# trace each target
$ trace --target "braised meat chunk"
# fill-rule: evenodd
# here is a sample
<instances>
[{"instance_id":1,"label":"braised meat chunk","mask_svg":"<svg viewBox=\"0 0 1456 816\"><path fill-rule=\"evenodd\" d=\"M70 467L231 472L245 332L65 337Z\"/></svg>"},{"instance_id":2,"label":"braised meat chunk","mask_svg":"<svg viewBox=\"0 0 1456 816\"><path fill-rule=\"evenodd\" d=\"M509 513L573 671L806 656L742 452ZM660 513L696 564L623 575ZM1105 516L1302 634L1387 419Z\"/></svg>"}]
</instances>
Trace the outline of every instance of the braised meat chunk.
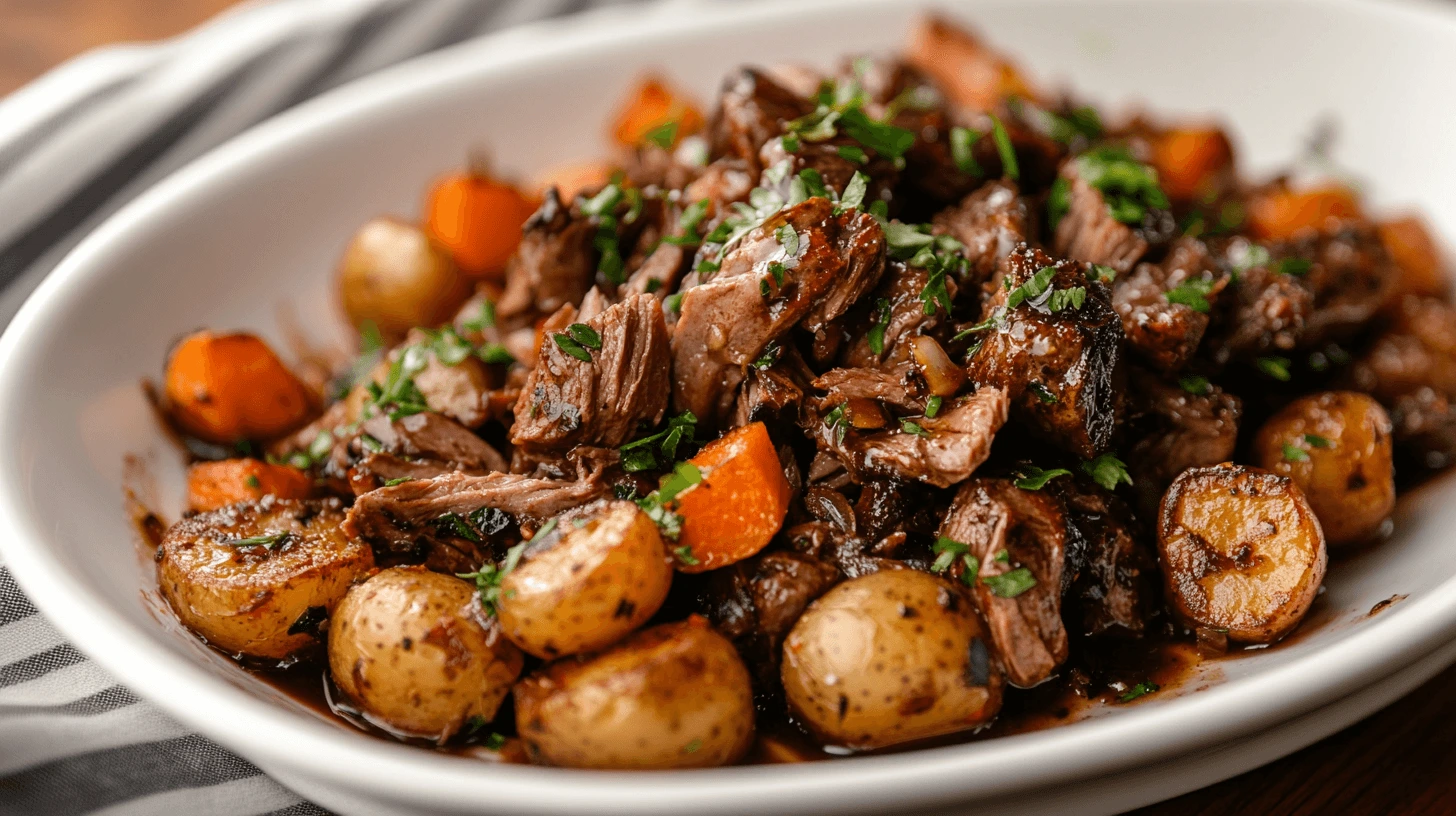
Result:
<instances>
[{"instance_id":1,"label":"braised meat chunk","mask_svg":"<svg viewBox=\"0 0 1456 816\"><path fill-rule=\"evenodd\" d=\"M1168 256L1159 264L1141 263L1129 274L1117 276L1112 286L1112 304L1121 319L1128 349L1150 366L1164 374L1171 374L1184 366L1197 351L1209 322L1209 312L1228 281L1218 270L1205 247L1195 239L1179 239L1170 249Z\"/></svg>"},{"instance_id":2,"label":"braised meat chunk","mask_svg":"<svg viewBox=\"0 0 1456 816\"><path fill-rule=\"evenodd\" d=\"M1003 286L986 306L990 316L978 327L977 342L966 366L971 381L1003 389L1012 401L1012 417L1046 437L1051 442L1082 458L1091 458L1106 449L1115 427L1113 373L1120 355L1122 332L1120 320L1111 306L1106 285L1088 276L1082 264L1057 260L1042 251L1024 245L1009 256Z\"/></svg>"},{"instance_id":3,"label":"braised meat chunk","mask_svg":"<svg viewBox=\"0 0 1456 816\"><path fill-rule=\"evenodd\" d=\"M837 455L852 475L860 481L869 475L894 477L944 487L952 486L968 478L989 456L994 437L1006 420L1009 402L1006 392L996 387L984 387L971 395L946 404L935 416L901 420L899 426L884 431L843 433L842 424L850 420L830 416L820 423L820 444Z\"/></svg>"},{"instance_id":4,"label":"braised meat chunk","mask_svg":"<svg viewBox=\"0 0 1456 816\"><path fill-rule=\"evenodd\" d=\"M538 363L528 376L517 403L511 433L512 443L521 447L565 449L577 443L618 447L636 431L639 423L656 424L665 413L669 391L668 369L670 357L668 335L659 300L648 294L633 295L585 322L571 324L560 333L547 333L542 340Z\"/></svg>"}]
</instances>

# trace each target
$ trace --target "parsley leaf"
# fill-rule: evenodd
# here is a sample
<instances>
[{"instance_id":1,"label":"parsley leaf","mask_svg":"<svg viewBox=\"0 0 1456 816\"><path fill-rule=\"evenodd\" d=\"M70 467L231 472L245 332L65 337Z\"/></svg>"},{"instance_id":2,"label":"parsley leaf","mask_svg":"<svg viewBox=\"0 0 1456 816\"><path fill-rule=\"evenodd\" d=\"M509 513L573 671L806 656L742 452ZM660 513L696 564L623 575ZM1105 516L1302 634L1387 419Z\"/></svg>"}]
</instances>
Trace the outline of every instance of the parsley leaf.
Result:
<instances>
[{"instance_id":1,"label":"parsley leaf","mask_svg":"<svg viewBox=\"0 0 1456 816\"><path fill-rule=\"evenodd\" d=\"M623 470L630 473L653 469L659 466L659 454L664 462L673 462L677 457L679 446L684 443L693 444L698 418L690 411L685 411L677 416L669 419L666 428L654 434L626 443L619 448Z\"/></svg>"},{"instance_id":2,"label":"parsley leaf","mask_svg":"<svg viewBox=\"0 0 1456 816\"><path fill-rule=\"evenodd\" d=\"M1013 484L1020 489L1035 491L1040 490L1051 480L1060 476L1067 476L1072 475L1072 471L1062 468L1046 470L1030 465L1019 468L1018 477Z\"/></svg>"},{"instance_id":3,"label":"parsley leaf","mask_svg":"<svg viewBox=\"0 0 1456 816\"><path fill-rule=\"evenodd\" d=\"M1134 686L1118 698L1120 702L1127 703L1146 695L1161 690L1158 684L1148 681L1143 681Z\"/></svg>"},{"instance_id":4,"label":"parsley leaf","mask_svg":"<svg viewBox=\"0 0 1456 816\"><path fill-rule=\"evenodd\" d=\"M901 428L903 433L924 437L929 437L931 433L915 422L905 419L901 421Z\"/></svg>"},{"instance_id":5,"label":"parsley leaf","mask_svg":"<svg viewBox=\"0 0 1456 816\"><path fill-rule=\"evenodd\" d=\"M1126 147L1117 145L1105 145L1088 151L1075 159L1079 177L1102 193L1110 214L1115 220L1129 224L1140 223L1149 209L1166 209L1170 206L1168 198L1159 185L1156 171L1150 166L1137 161Z\"/></svg>"},{"instance_id":6,"label":"parsley leaf","mask_svg":"<svg viewBox=\"0 0 1456 816\"><path fill-rule=\"evenodd\" d=\"M964 563L965 567L960 577L965 586L973 586L979 572L979 562L970 554L968 545L941 535L932 547L933 553L937 556L931 567L932 572L943 574L959 559Z\"/></svg>"},{"instance_id":7,"label":"parsley leaf","mask_svg":"<svg viewBox=\"0 0 1456 816\"><path fill-rule=\"evenodd\" d=\"M1289 358L1277 356L1260 357L1255 360L1256 367L1264 374L1278 381L1288 382L1291 378L1290 366L1291 362Z\"/></svg>"},{"instance_id":8,"label":"parsley leaf","mask_svg":"<svg viewBox=\"0 0 1456 816\"><path fill-rule=\"evenodd\" d=\"M878 357L883 354L885 334L891 318L892 312L889 300L882 298L876 301L875 322L868 331L866 337L868 346L871 352Z\"/></svg>"},{"instance_id":9,"label":"parsley leaf","mask_svg":"<svg viewBox=\"0 0 1456 816\"><path fill-rule=\"evenodd\" d=\"M1013 309L1026 301L1034 301L1042 296L1047 290L1052 279L1056 275L1057 269L1053 266L1047 266L1037 271L1033 276L1011 291L1007 299L1006 308Z\"/></svg>"},{"instance_id":10,"label":"parsley leaf","mask_svg":"<svg viewBox=\"0 0 1456 816\"><path fill-rule=\"evenodd\" d=\"M993 127L992 134L1003 168L1003 175L1015 181L1019 181L1019 168L1011 140L1008 133L1000 119L992 113L991 118Z\"/></svg>"},{"instance_id":11,"label":"parsley leaf","mask_svg":"<svg viewBox=\"0 0 1456 816\"><path fill-rule=\"evenodd\" d=\"M648 131L644 136L645 141L665 149L670 149L676 140L679 123L675 119L659 125Z\"/></svg>"},{"instance_id":12,"label":"parsley leaf","mask_svg":"<svg viewBox=\"0 0 1456 816\"><path fill-rule=\"evenodd\" d=\"M1332 447L1332 442L1327 438L1313 434L1304 434L1303 438L1311 447L1325 449Z\"/></svg>"},{"instance_id":13,"label":"parsley leaf","mask_svg":"<svg viewBox=\"0 0 1456 816\"><path fill-rule=\"evenodd\" d=\"M1173 289L1165 292L1165 297L1170 304L1181 304L1187 306L1197 312L1207 313L1211 310L1211 305L1207 298L1214 288L1214 282L1202 279L1190 279L1183 282Z\"/></svg>"},{"instance_id":14,"label":"parsley leaf","mask_svg":"<svg viewBox=\"0 0 1456 816\"><path fill-rule=\"evenodd\" d=\"M982 576L981 581L995 596L1003 598L1014 598L1036 586L1037 581L1029 569L1021 567L1000 575Z\"/></svg>"},{"instance_id":15,"label":"parsley leaf","mask_svg":"<svg viewBox=\"0 0 1456 816\"><path fill-rule=\"evenodd\" d=\"M602 341L599 333L587 324L579 323L573 323L567 327L566 332L578 343L584 347L598 350L602 349Z\"/></svg>"},{"instance_id":16,"label":"parsley leaf","mask_svg":"<svg viewBox=\"0 0 1456 816\"><path fill-rule=\"evenodd\" d=\"M1312 262L1306 259L1295 257L1286 257L1281 259L1275 263L1274 269L1275 273L1296 276L1303 276L1307 274L1313 265Z\"/></svg>"},{"instance_id":17,"label":"parsley leaf","mask_svg":"<svg viewBox=\"0 0 1456 816\"><path fill-rule=\"evenodd\" d=\"M942 396L932 396L927 401L924 416L928 418L933 418L937 416L942 406L943 400Z\"/></svg>"},{"instance_id":18,"label":"parsley leaf","mask_svg":"<svg viewBox=\"0 0 1456 816\"><path fill-rule=\"evenodd\" d=\"M1206 395L1210 392L1210 383L1207 378L1199 375L1188 375L1179 379L1179 385L1185 392L1199 396Z\"/></svg>"},{"instance_id":19,"label":"parsley leaf","mask_svg":"<svg viewBox=\"0 0 1456 816\"><path fill-rule=\"evenodd\" d=\"M552 335L553 342L566 354L584 362L590 363L592 358L589 352L574 338L564 333L557 333Z\"/></svg>"},{"instance_id":20,"label":"parsley leaf","mask_svg":"<svg viewBox=\"0 0 1456 816\"><path fill-rule=\"evenodd\" d=\"M291 540L293 533L286 531L285 531L244 538L220 540L216 542L223 546L240 547L262 547L266 550L271 550L276 546L286 545Z\"/></svg>"},{"instance_id":21,"label":"parsley leaf","mask_svg":"<svg viewBox=\"0 0 1456 816\"><path fill-rule=\"evenodd\" d=\"M1104 489L1112 491L1120 484L1127 484L1132 485L1133 481L1126 468L1125 464L1111 453L1107 453L1082 463L1082 470Z\"/></svg>"},{"instance_id":22,"label":"parsley leaf","mask_svg":"<svg viewBox=\"0 0 1456 816\"><path fill-rule=\"evenodd\" d=\"M974 144L981 138L982 134L963 127L951 127L949 138L952 159L957 168L962 172L977 178L984 176L984 171L974 157Z\"/></svg>"},{"instance_id":23,"label":"parsley leaf","mask_svg":"<svg viewBox=\"0 0 1456 816\"><path fill-rule=\"evenodd\" d=\"M1282 455L1284 460L1290 462L1306 462L1310 459L1308 452L1303 449L1292 444L1284 444L1282 450Z\"/></svg>"}]
</instances>

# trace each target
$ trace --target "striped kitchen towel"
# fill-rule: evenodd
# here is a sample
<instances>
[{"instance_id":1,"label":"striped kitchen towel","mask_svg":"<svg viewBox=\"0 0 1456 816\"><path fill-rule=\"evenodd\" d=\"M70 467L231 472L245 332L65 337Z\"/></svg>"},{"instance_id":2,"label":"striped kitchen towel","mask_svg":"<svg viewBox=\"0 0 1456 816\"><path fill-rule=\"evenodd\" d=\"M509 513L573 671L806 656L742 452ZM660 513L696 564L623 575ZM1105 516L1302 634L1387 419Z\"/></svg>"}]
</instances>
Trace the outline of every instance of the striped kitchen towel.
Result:
<instances>
[{"instance_id":1,"label":"striped kitchen towel","mask_svg":"<svg viewBox=\"0 0 1456 816\"><path fill-rule=\"evenodd\" d=\"M81 237L136 194L186 162L249 126L355 77L487 31L635 0L282 0L245 4L184 36L157 44L107 48L75 59L0 102L0 327L7 324L27 295ZM216 816L325 813L273 782L250 763L188 731L106 675L48 625L0 564L0 814L175 814Z\"/></svg>"}]
</instances>

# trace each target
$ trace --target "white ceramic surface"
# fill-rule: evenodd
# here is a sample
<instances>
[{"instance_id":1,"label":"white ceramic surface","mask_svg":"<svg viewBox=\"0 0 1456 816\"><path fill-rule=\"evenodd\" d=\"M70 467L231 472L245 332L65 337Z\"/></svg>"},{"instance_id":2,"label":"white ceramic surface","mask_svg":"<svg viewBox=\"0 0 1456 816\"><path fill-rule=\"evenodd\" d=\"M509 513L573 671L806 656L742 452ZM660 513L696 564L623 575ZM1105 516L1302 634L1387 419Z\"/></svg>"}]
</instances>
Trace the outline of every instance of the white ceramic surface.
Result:
<instances>
[{"instance_id":1,"label":"white ceramic surface","mask_svg":"<svg viewBox=\"0 0 1456 816\"><path fill-rule=\"evenodd\" d=\"M492 766L384 743L326 723L199 645L148 600L152 574L122 507L123 456L140 453L156 483L149 498L171 513L180 507L181 461L158 432L136 385L156 373L172 339L195 326L248 327L281 344L278 306L288 303L316 342L340 343L345 336L328 296L332 263L354 226L380 211L414 213L425 181L458 163L472 145L488 144L504 169L526 172L600 148L604 117L637 71L657 66L708 97L721 74L738 63L795 60L826 65L845 52L894 47L915 15L910 3L855 2L625 10L511 33L418 60L321 98L236 140L138 199L80 246L33 297L0 341L0 547L23 587L64 633L130 687L318 801L346 813L546 813L577 811L648 813L867 812L985 803L1004 813L1056 806L1081 812L1107 811L1181 792L1295 748L1393 699L1392 692L1445 666L1456 631L1456 481L1435 485L1405 504L1395 540L1332 569L1315 622L1291 644L1219 665L1199 682L1059 729L944 749L818 764L646 775ZM1294 153L1316 119L1329 114L1342 125L1337 159L1368 179L1373 201L1419 205L1447 237L1456 231L1456 113L1448 102L1456 67L1456 20L1446 6L1356 1L987 0L946 3L1041 77L1066 79L1098 102L1145 100L1160 110L1222 116L1233 126L1248 166L1267 169ZM1410 596L1376 617L1366 615L1374 604L1397 593Z\"/></svg>"}]
</instances>

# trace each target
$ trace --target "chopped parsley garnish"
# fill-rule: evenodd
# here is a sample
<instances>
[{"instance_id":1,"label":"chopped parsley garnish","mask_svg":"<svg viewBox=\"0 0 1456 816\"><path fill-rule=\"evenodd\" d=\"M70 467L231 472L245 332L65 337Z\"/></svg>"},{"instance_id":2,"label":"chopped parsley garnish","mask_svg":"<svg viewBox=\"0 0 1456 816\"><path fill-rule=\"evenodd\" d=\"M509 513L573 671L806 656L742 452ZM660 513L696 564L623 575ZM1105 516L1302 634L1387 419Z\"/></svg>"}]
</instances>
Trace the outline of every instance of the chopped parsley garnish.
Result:
<instances>
[{"instance_id":1,"label":"chopped parsley garnish","mask_svg":"<svg viewBox=\"0 0 1456 816\"><path fill-rule=\"evenodd\" d=\"M928 437L932 434L916 422L906 419L900 421L901 427L903 433L924 437Z\"/></svg>"},{"instance_id":2,"label":"chopped parsley garnish","mask_svg":"<svg viewBox=\"0 0 1456 816\"><path fill-rule=\"evenodd\" d=\"M1127 470L1126 465L1112 454L1108 453L1082 463L1082 470L1104 489L1112 491L1120 484L1133 484L1133 480Z\"/></svg>"},{"instance_id":3,"label":"chopped parsley garnish","mask_svg":"<svg viewBox=\"0 0 1456 816\"><path fill-rule=\"evenodd\" d=\"M508 365L516 362L514 357L502 343L487 343L479 348L476 353L479 359L488 364Z\"/></svg>"},{"instance_id":4,"label":"chopped parsley garnish","mask_svg":"<svg viewBox=\"0 0 1456 816\"><path fill-rule=\"evenodd\" d=\"M997 563L1010 563L1010 556L1009 551L1003 548L996 553L993 557L993 561Z\"/></svg>"},{"instance_id":5,"label":"chopped parsley garnish","mask_svg":"<svg viewBox=\"0 0 1456 816\"><path fill-rule=\"evenodd\" d=\"M1093 140L1101 135L1103 130L1099 115L1095 109L1089 106L1074 108L1064 116L1048 111L1043 112L1050 122L1049 133L1052 139L1064 144L1070 143L1079 135Z\"/></svg>"},{"instance_id":6,"label":"chopped parsley garnish","mask_svg":"<svg viewBox=\"0 0 1456 816\"><path fill-rule=\"evenodd\" d=\"M1310 459L1308 452L1303 449L1292 444L1284 444L1282 452L1284 460L1290 462L1306 462Z\"/></svg>"},{"instance_id":7,"label":"chopped parsley garnish","mask_svg":"<svg viewBox=\"0 0 1456 816\"><path fill-rule=\"evenodd\" d=\"M663 308L667 311L675 313L680 313L682 300L684 295L680 292L666 296L663 302Z\"/></svg>"},{"instance_id":8,"label":"chopped parsley garnish","mask_svg":"<svg viewBox=\"0 0 1456 816\"><path fill-rule=\"evenodd\" d=\"M1015 181L1019 181L1019 168L1011 140L1007 131L1000 119L993 114L990 116L993 128L991 133L1003 167L1003 175Z\"/></svg>"},{"instance_id":9,"label":"chopped parsley garnish","mask_svg":"<svg viewBox=\"0 0 1456 816\"><path fill-rule=\"evenodd\" d=\"M1032 392L1042 404L1053 404L1058 402L1057 396L1045 385L1038 381L1030 381L1028 384L1028 390Z\"/></svg>"},{"instance_id":10,"label":"chopped parsley garnish","mask_svg":"<svg viewBox=\"0 0 1456 816\"><path fill-rule=\"evenodd\" d=\"M947 283L947 276L953 274L959 278L969 264L961 253L964 245L949 235L932 235L928 224L917 225L885 220L881 225L885 233L889 254L893 259L906 261L908 265L926 270L928 278L919 295L924 315L933 315L938 307L949 314L953 307Z\"/></svg>"},{"instance_id":11,"label":"chopped parsley garnish","mask_svg":"<svg viewBox=\"0 0 1456 816\"><path fill-rule=\"evenodd\" d=\"M674 556L683 564L689 566L697 566L702 562L693 555L690 545L683 545L673 549Z\"/></svg>"},{"instance_id":12,"label":"chopped parsley garnish","mask_svg":"<svg viewBox=\"0 0 1456 816\"><path fill-rule=\"evenodd\" d=\"M769 367L776 363L781 353L781 349L777 343L770 343L765 349L763 353L751 364L756 368L761 369Z\"/></svg>"},{"instance_id":13,"label":"chopped parsley garnish","mask_svg":"<svg viewBox=\"0 0 1456 816\"><path fill-rule=\"evenodd\" d=\"M495 615L496 605L500 597L500 585L503 579L515 569L528 546L547 537L558 525L557 519L553 518L544 523L528 541L521 542L509 549L501 566L490 564L483 565L475 572L456 575L461 579L474 581L483 607L488 615Z\"/></svg>"},{"instance_id":14,"label":"chopped parsley garnish","mask_svg":"<svg viewBox=\"0 0 1456 816\"><path fill-rule=\"evenodd\" d=\"M615 182L605 187L593 197L582 202L580 209L596 223L597 231L592 242L599 255L597 270L609 283L618 284L623 283L623 260L618 243L618 220L613 212L624 197L623 189Z\"/></svg>"},{"instance_id":15,"label":"chopped parsley garnish","mask_svg":"<svg viewBox=\"0 0 1456 816\"><path fill-rule=\"evenodd\" d=\"M1088 279L1106 284L1110 284L1114 282L1117 276L1117 270L1108 266L1096 264L1089 264Z\"/></svg>"},{"instance_id":16,"label":"chopped parsley garnish","mask_svg":"<svg viewBox=\"0 0 1456 816\"><path fill-rule=\"evenodd\" d=\"M868 160L866 153L860 148L848 145L844 145L837 148L837 155L841 158L857 164L865 164Z\"/></svg>"},{"instance_id":17,"label":"chopped parsley garnish","mask_svg":"<svg viewBox=\"0 0 1456 816\"><path fill-rule=\"evenodd\" d=\"M876 301L875 321L868 331L866 337L868 346L871 352L878 357L883 354L885 334L892 315L891 305L888 299L881 298Z\"/></svg>"},{"instance_id":18,"label":"chopped parsley garnish","mask_svg":"<svg viewBox=\"0 0 1456 816\"><path fill-rule=\"evenodd\" d=\"M864 197L868 189L868 176L857 171L846 185L844 192L835 208L836 213L862 207Z\"/></svg>"},{"instance_id":19,"label":"chopped parsley garnish","mask_svg":"<svg viewBox=\"0 0 1456 816\"><path fill-rule=\"evenodd\" d=\"M1126 703L1160 690L1160 685L1149 681L1143 681L1134 686L1118 698L1120 702Z\"/></svg>"},{"instance_id":20,"label":"chopped parsley garnish","mask_svg":"<svg viewBox=\"0 0 1456 816\"><path fill-rule=\"evenodd\" d=\"M679 123L675 120L666 122L651 129L644 136L645 141L665 149L670 149L676 140Z\"/></svg>"},{"instance_id":21,"label":"chopped parsley garnish","mask_svg":"<svg viewBox=\"0 0 1456 816\"><path fill-rule=\"evenodd\" d=\"M261 488L261 482L256 474L249 474L245 480L245 484L250 488L257 489Z\"/></svg>"},{"instance_id":22,"label":"chopped parsley garnish","mask_svg":"<svg viewBox=\"0 0 1456 816\"><path fill-rule=\"evenodd\" d=\"M413 480L413 477L401 477L397 478L391 479L383 483L383 487L390 487L405 483Z\"/></svg>"},{"instance_id":23,"label":"chopped parsley garnish","mask_svg":"<svg viewBox=\"0 0 1456 816\"><path fill-rule=\"evenodd\" d=\"M787 153L794 153L801 149L802 146L798 138L794 134L790 133L782 136L780 140L783 150Z\"/></svg>"},{"instance_id":24,"label":"chopped parsley garnish","mask_svg":"<svg viewBox=\"0 0 1456 816\"><path fill-rule=\"evenodd\" d=\"M487 328L492 328L496 326L496 315L494 303L488 298L482 298L480 312L478 316L462 324L466 330L480 332Z\"/></svg>"},{"instance_id":25,"label":"chopped parsley garnish","mask_svg":"<svg viewBox=\"0 0 1456 816\"><path fill-rule=\"evenodd\" d=\"M448 512L434 519L435 528L443 535L453 535L476 543L481 540L479 535L469 524L464 517L454 512Z\"/></svg>"},{"instance_id":26,"label":"chopped parsley garnish","mask_svg":"<svg viewBox=\"0 0 1456 816\"><path fill-rule=\"evenodd\" d=\"M1049 227L1054 231L1061 220L1070 210L1071 187L1068 179L1064 177L1058 177L1053 183L1050 189L1047 202Z\"/></svg>"},{"instance_id":27,"label":"chopped parsley garnish","mask_svg":"<svg viewBox=\"0 0 1456 816\"><path fill-rule=\"evenodd\" d=\"M982 576L981 581L995 596L1003 598L1014 598L1036 586L1037 582L1034 576L1028 568L1021 567L999 575Z\"/></svg>"},{"instance_id":28,"label":"chopped parsley garnish","mask_svg":"<svg viewBox=\"0 0 1456 816\"><path fill-rule=\"evenodd\" d=\"M1047 266L1039 270L1030 278L1011 291L1007 299L1006 308L1012 310L1027 300L1034 303L1046 293L1057 270L1055 266Z\"/></svg>"},{"instance_id":29,"label":"chopped parsley garnish","mask_svg":"<svg viewBox=\"0 0 1456 816\"><path fill-rule=\"evenodd\" d=\"M1315 448L1326 449L1332 447L1332 442L1325 437L1313 434L1304 434L1303 438L1306 443Z\"/></svg>"},{"instance_id":30,"label":"chopped parsley garnish","mask_svg":"<svg viewBox=\"0 0 1456 816\"><path fill-rule=\"evenodd\" d=\"M768 300L772 298L772 289L767 278L760 281L760 292L761 296L764 300Z\"/></svg>"},{"instance_id":31,"label":"chopped parsley garnish","mask_svg":"<svg viewBox=\"0 0 1456 816\"><path fill-rule=\"evenodd\" d=\"M974 157L974 145L984 134L959 126L950 128L949 140L952 159L957 168L962 172L977 178L984 176L984 171Z\"/></svg>"},{"instance_id":32,"label":"chopped parsley garnish","mask_svg":"<svg viewBox=\"0 0 1456 816\"><path fill-rule=\"evenodd\" d=\"M222 545L241 548L246 547L261 547L270 551L276 546L286 545L291 540L293 533L286 531L270 533L252 537L222 540L217 543Z\"/></svg>"},{"instance_id":33,"label":"chopped parsley garnish","mask_svg":"<svg viewBox=\"0 0 1456 816\"><path fill-rule=\"evenodd\" d=\"M430 353L426 346L417 344L404 347L390 365L383 383L369 383L367 387L373 407L384 412L394 421L406 416L430 410L412 378L427 367Z\"/></svg>"},{"instance_id":34,"label":"chopped parsley garnish","mask_svg":"<svg viewBox=\"0 0 1456 816\"><path fill-rule=\"evenodd\" d=\"M1086 292L1085 287L1078 286L1065 289L1053 290L1047 302L1048 309L1053 312L1058 312L1068 307L1074 310L1080 309L1085 302Z\"/></svg>"},{"instance_id":35,"label":"chopped parsley garnish","mask_svg":"<svg viewBox=\"0 0 1456 816\"><path fill-rule=\"evenodd\" d=\"M566 333L556 333L551 336L555 344L565 353L581 361L590 363L592 359L590 352L585 349L578 340Z\"/></svg>"},{"instance_id":36,"label":"chopped parsley garnish","mask_svg":"<svg viewBox=\"0 0 1456 816\"><path fill-rule=\"evenodd\" d=\"M836 433L836 442L842 442L847 428L847 423L844 416L845 412L845 405L841 403L823 416L823 422L825 426Z\"/></svg>"},{"instance_id":37,"label":"chopped parsley garnish","mask_svg":"<svg viewBox=\"0 0 1456 816\"><path fill-rule=\"evenodd\" d=\"M672 473L663 477L657 490L638 500L637 504L658 526L662 535L675 542L681 534L682 517L675 512L673 502L679 493L702 481L701 471L690 462L684 461L677 464Z\"/></svg>"},{"instance_id":38,"label":"chopped parsley garnish","mask_svg":"<svg viewBox=\"0 0 1456 816\"><path fill-rule=\"evenodd\" d=\"M783 286L786 276L786 266L780 262L775 261L768 264L768 270L773 278L776 286Z\"/></svg>"},{"instance_id":39,"label":"chopped parsley garnish","mask_svg":"<svg viewBox=\"0 0 1456 816\"><path fill-rule=\"evenodd\" d=\"M1278 381L1285 382L1291 379L1290 367L1291 363L1289 358L1277 356L1260 357L1255 360L1256 367L1264 374Z\"/></svg>"},{"instance_id":40,"label":"chopped parsley garnish","mask_svg":"<svg viewBox=\"0 0 1456 816\"><path fill-rule=\"evenodd\" d=\"M942 396L932 396L927 401L924 416L928 418L933 418L937 416L942 406L943 400Z\"/></svg>"},{"instance_id":41,"label":"chopped parsley garnish","mask_svg":"<svg viewBox=\"0 0 1456 816\"><path fill-rule=\"evenodd\" d=\"M506 737L498 732L492 732L482 741L482 746L488 750L495 751L500 751L505 745L507 741Z\"/></svg>"},{"instance_id":42,"label":"chopped parsley garnish","mask_svg":"<svg viewBox=\"0 0 1456 816\"><path fill-rule=\"evenodd\" d=\"M693 442L697 419L691 411L686 411L669 419L666 429L626 444L619 448L623 470L630 473L653 469L659 466L659 461L669 463L676 460L680 444Z\"/></svg>"},{"instance_id":43,"label":"chopped parsley garnish","mask_svg":"<svg viewBox=\"0 0 1456 816\"><path fill-rule=\"evenodd\" d=\"M453 327L447 326L437 331L421 330L426 334L431 351L440 362L448 366L457 366L472 354L474 350L470 343L458 334Z\"/></svg>"},{"instance_id":44,"label":"chopped parsley garnish","mask_svg":"<svg viewBox=\"0 0 1456 816\"><path fill-rule=\"evenodd\" d=\"M566 332L583 347L599 350L602 348L602 341L599 333L588 325L581 323L573 323L567 327Z\"/></svg>"},{"instance_id":45,"label":"chopped parsley garnish","mask_svg":"<svg viewBox=\"0 0 1456 816\"><path fill-rule=\"evenodd\" d=\"M979 562L970 554L968 545L943 536L940 536L932 547L933 553L937 556L931 567L932 572L943 575L959 558L965 566L960 578L966 586L974 586L979 570Z\"/></svg>"},{"instance_id":46,"label":"chopped parsley garnish","mask_svg":"<svg viewBox=\"0 0 1456 816\"><path fill-rule=\"evenodd\" d=\"M1167 209L1171 204L1159 185L1156 171L1151 167L1136 160L1125 146L1107 145L1090 150L1075 159L1080 178L1102 193L1110 215L1117 221L1128 224L1139 224L1150 209Z\"/></svg>"},{"instance_id":47,"label":"chopped parsley garnish","mask_svg":"<svg viewBox=\"0 0 1456 816\"><path fill-rule=\"evenodd\" d=\"M1072 471L1062 468L1045 470L1036 466L1028 465L1018 469L1017 473L1018 477L1014 482L1015 486L1025 490L1036 491L1041 489L1054 478L1072 475Z\"/></svg>"},{"instance_id":48,"label":"chopped parsley garnish","mask_svg":"<svg viewBox=\"0 0 1456 816\"><path fill-rule=\"evenodd\" d=\"M1166 292L1165 297L1170 304L1181 304L1201 313L1208 313L1212 306L1206 297L1213 291L1214 282L1202 279L1190 279L1183 282L1173 289Z\"/></svg>"},{"instance_id":49,"label":"chopped parsley garnish","mask_svg":"<svg viewBox=\"0 0 1456 816\"><path fill-rule=\"evenodd\" d=\"M1275 263L1274 269L1275 273L1296 276L1303 276L1307 274L1312 266L1312 262L1306 259L1294 257L1281 258L1281 259Z\"/></svg>"},{"instance_id":50,"label":"chopped parsley garnish","mask_svg":"<svg viewBox=\"0 0 1456 816\"><path fill-rule=\"evenodd\" d=\"M1229 251L1231 267L1236 276L1253 268L1266 266L1270 261L1270 254L1266 248L1260 245L1242 243L1235 241Z\"/></svg>"},{"instance_id":51,"label":"chopped parsley garnish","mask_svg":"<svg viewBox=\"0 0 1456 816\"><path fill-rule=\"evenodd\" d=\"M777 229L774 234L776 239L783 249L786 256L790 258L795 258L799 255L800 243L798 234L792 225L786 223Z\"/></svg>"},{"instance_id":52,"label":"chopped parsley garnish","mask_svg":"<svg viewBox=\"0 0 1456 816\"><path fill-rule=\"evenodd\" d=\"M1198 375L1190 375L1179 378L1179 386L1186 392L1192 394L1201 396L1209 394L1210 389L1210 381L1205 377Z\"/></svg>"},{"instance_id":53,"label":"chopped parsley garnish","mask_svg":"<svg viewBox=\"0 0 1456 816\"><path fill-rule=\"evenodd\" d=\"M900 159L915 142L915 133L887 123L871 120L857 105L844 110L838 121L840 128L851 138L880 155L892 159Z\"/></svg>"},{"instance_id":54,"label":"chopped parsley garnish","mask_svg":"<svg viewBox=\"0 0 1456 816\"><path fill-rule=\"evenodd\" d=\"M885 122L875 121L863 112L864 95L857 82L832 83L827 81L816 96L817 106L814 111L788 123L788 131L798 141L818 142L828 140L841 131L864 147L890 159L898 160L915 142L915 133Z\"/></svg>"},{"instance_id":55,"label":"chopped parsley garnish","mask_svg":"<svg viewBox=\"0 0 1456 816\"><path fill-rule=\"evenodd\" d=\"M703 239L700 233L699 227L706 215L710 204L709 199L700 199L686 208L680 216L678 224L682 231L680 235L665 237L663 241L670 244L679 245L695 245L701 243Z\"/></svg>"}]
</instances>

